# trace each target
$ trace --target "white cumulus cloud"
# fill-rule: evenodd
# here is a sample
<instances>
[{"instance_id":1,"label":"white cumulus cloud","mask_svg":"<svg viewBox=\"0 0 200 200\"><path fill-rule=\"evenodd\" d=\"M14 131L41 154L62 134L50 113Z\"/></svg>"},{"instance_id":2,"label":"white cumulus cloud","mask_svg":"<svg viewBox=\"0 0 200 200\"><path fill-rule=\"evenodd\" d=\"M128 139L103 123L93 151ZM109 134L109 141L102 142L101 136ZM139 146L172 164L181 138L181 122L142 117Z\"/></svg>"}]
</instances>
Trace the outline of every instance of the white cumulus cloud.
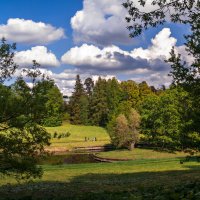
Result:
<instances>
[{"instance_id":1,"label":"white cumulus cloud","mask_svg":"<svg viewBox=\"0 0 200 200\"><path fill-rule=\"evenodd\" d=\"M48 50L46 47L42 46L35 46L37 47L32 47L31 50L22 51L18 52L16 52L14 59L17 64L23 67L24 66L26 66L31 65L33 60L36 60L41 66L42 67L54 67L59 66L60 63L59 62L56 57L52 52L48 51Z\"/></svg>"},{"instance_id":2,"label":"white cumulus cloud","mask_svg":"<svg viewBox=\"0 0 200 200\"><path fill-rule=\"evenodd\" d=\"M8 19L7 24L1 24L0 27L0 38L4 37L8 40L10 40L18 43L35 44L47 44L65 37L64 30L65 29L60 28L56 28L49 24L46 24L42 22L35 22L31 20L28 20L16 18L10 18L12 19Z\"/></svg>"},{"instance_id":3,"label":"white cumulus cloud","mask_svg":"<svg viewBox=\"0 0 200 200\"><path fill-rule=\"evenodd\" d=\"M131 51L125 51L114 45L102 48L92 45L84 44L81 46L72 48L62 56L61 61L65 64L69 64L79 68L80 69L92 69L98 71L106 70L107 71L128 71L132 70L134 71L140 69L146 69L156 71L164 71L169 70L169 66L163 61L169 57L169 52L171 51L172 47L176 45L177 40L170 36L171 32L169 28L165 28L157 34L151 41L152 44L146 49L140 48L136 48ZM177 47L177 52L179 49L183 50L183 48Z\"/></svg>"},{"instance_id":4,"label":"white cumulus cloud","mask_svg":"<svg viewBox=\"0 0 200 200\"><path fill-rule=\"evenodd\" d=\"M177 41L175 38L171 37L170 38L171 32L169 28L164 28L151 40L151 44L152 43L150 47L146 49L140 48L134 49L131 53L134 57L138 57L148 59L148 60L153 59L161 58L165 59L169 57L170 54L169 54L173 46L175 46Z\"/></svg>"},{"instance_id":5,"label":"white cumulus cloud","mask_svg":"<svg viewBox=\"0 0 200 200\"><path fill-rule=\"evenodd\" d=\"M74 33L74 40L77 42L86 42L103 45L109 45L114 43L117 44L121 44L119 43L126 44L134 41L128 37L129 33L126 27L127 25L125 20L126 12L125 8L122 7L123 0L84 0L83 3L83 9L77 12L74 17L72 17L71 21L71 25L73 29Z\"/></svg>"},{"instance_id":6,"label":"white cumulus cloud","mask_svg":"<svg viewBox=\"0 0 200 200\"><path fill-rule=\"evenodd\" d=\"M128 26L127 22L126 22L125 18L128 14L128 11L121 5L126 1L122 0L83 0L83 9L76 12L76 13L71 19L71 25L74 32L74 39L76 43L82 42L91 43L100 45L123 44L133 44L134 40L129 37L129 32L126 27ZM152 5L152 0L147 0L145 7L141 6L138 1L134 1L135 6L139 8L142 11L150 11L155 9L156 7Z\"/></svg>"},{"instance_id":7,"label":"white cumulus cloud","mask_svg":"<svg viewBox=\"0 0 200 200\"><path fill-rule=\"evenodd\" d=\"M80 67L99 68L115 69L121 66L121 63L115 58L114 53L117 52L123 54L127 54L127 53L116 46L112 46L101 49L93 45L90 45L84 44L80 47L75 47L70 49L67 53L63 55L61 59L63 63L68 64L69 64Z\"/></svg>"},{"instance_id":8,"label":"white cumulus cloud","mask_svg":"<svg viewBox=\"0 0 200 200\"><path fill-rule=\"evenodd\" d=\"M136 48L131 51L125 51L114 45L102 48L92 45L84 44L79 47L77 46L72 48L62 56L61 61L65 64L69 64L74 66L80 69L84 69L100 71L130 71L130 70L134 71L139 69L142 70L146 69L156 71L165 71L169 70L169 65L164 62L164 60L169 58L172 47L176 45L177 40L173 37L171 37L171 32L169 28L164 28L151 40L151 44L148 48L144 49L140 47L141 48ZM179 46L175 48L177 53L183 54L186 61L190 62L191 59L185 51L183 46Z\"/></svg>"},{"instance_id":9,"label":"white cumulus cloud","mask_svg":"<svg viewBox=\"0 0 200 200\"><path fill-rule=\"evenodd\" d=\"M171 83L171 79L168 75L170 71L170 65L164 61L169 58L171 49L174 45L177 53L181 53L183 58L190 64L192 59L185 50L185 46L176 46L177 40L171 36L171 32L169 28L164 28L151 40L151 44L146 48L141 48L143 47L132 49L131 51L123 50L117 46L113 45L102 48L92 45L85 44L72 48L63 55L61 59L62 63L71 65L75 67L79 70L80 74L86 72L101 75L109 75L114 74L119 77L125 77L129 79L133 79L139 82L146 80L149 84L153 85L158 86L165 84L167 86Z\"/></svg>"}]
</instances>

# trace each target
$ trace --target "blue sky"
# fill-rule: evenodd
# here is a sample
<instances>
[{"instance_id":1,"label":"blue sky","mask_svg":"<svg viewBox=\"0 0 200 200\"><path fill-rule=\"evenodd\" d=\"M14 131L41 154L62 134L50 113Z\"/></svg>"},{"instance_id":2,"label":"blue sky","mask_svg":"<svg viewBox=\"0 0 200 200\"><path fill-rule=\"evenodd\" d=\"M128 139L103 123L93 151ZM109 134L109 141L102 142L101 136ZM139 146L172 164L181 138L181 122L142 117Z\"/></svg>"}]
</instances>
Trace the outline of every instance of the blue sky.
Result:
<instances>
[{"instance_id":1,"label":"blue sky","mask_svg":"<svg viewBox=\"0 0 200 200\"><path fill-rule=\"evenodd\" d=\"M124 0L39 0L0 0L1 9L0 20L0 37L5 37L8 41L17 43L16 62L22 67L26 67L31 65L31 60L36 59L41 65L43 70L53 78L63 93L70 94L73 88L75 75L79 73L83 80L90 75L95 81L99 75L108 78L115 77L121 80L131 79L140 82L145 80L151 85L158 87L163 84L170 85L171 79L167 76L171 68L162 61L169 56L169 52L172 46L176 46L177 52L182 53L189 62L190 59L184 51L183 45L184 41L183 35L189 33L189 27L181 25L167 23L163 26L147 30L139 37L133 39L129 39L124 18L126 11L121 5ZM149 4L147 10L153 9Z\"/></svg>"}]
</instances>

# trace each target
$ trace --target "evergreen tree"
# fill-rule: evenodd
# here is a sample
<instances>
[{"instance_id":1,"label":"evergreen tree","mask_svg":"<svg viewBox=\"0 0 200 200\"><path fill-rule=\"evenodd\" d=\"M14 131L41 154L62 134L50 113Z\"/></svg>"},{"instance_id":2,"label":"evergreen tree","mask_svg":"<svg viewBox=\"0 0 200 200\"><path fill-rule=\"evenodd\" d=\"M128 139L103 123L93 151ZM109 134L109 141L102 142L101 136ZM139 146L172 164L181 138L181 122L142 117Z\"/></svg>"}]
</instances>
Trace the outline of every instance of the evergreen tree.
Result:
<instances>
[{"instance_id":1,"label":"evergreen tree","mask_svg":"<svg viewBox=\"0 0 200 200\"><path fill-rule=\"evenodd\" d=\"M119 83L116 78L111 78L113 79L109 79L107 82L106 90L107 90L106 94L107 96L108 112L108 120L111 120L112 116L117 114L117 112L119 105L120 102L122 97L122 91Z\"/></svg>"},{"instance_id":2,"label":"evergreen tree","mask_svg":"<svg viewBox=\"0 0 200 200\"><path fill-rule=\"evenodd\" d=\"M92 78L88 77L89 78L86 78L84 83L86 94L86 99L85 96L82 100L82 102L85 102L86 103L84 107L83 105L85 112L84 110L85 122L83 123L87 124L91 124L91 121L89 115L90 117L90 113L92 113L91 110L91 105L92 97L94 86L94 80L93 82ZM87 115L87 120L86 118ZM87 108L86 106L87 104Z\"/></svg>"},{"instance_id":3,"label":"evergreen tree","mask_svg":"<svg viewBox=\"0 0 200 200\"><path fill-rule=\"evenodd\" d=\"M88 77L85 81L84 83L87 96L90 97L91 97L93 91L94 85L94 80L93 82L92 78Z\"/></svg>"},{"instance_id":4,"label":"evergreen tree","mask_svg":"<svg viewBox=\"0 0 200 200\"><path fill-rule=\"evenodd\" d=\"M107 88L107 84L106 80L99 77L99 78L94 87L93 93L91 101L90 118L90 120L93 126L94 125L104 126L107 124L108 120L108 110L107 95L107 91L106 86Z\"/></svg>"},{"instance_id":5,"label":"evergreen tree","mask_svg":"<svg viewBox=\"0 0 200 200\"><path fill-rule=\"evenodd\" d=\"M80 102L80 118L81 124L85 125L89 125L89 103L88 96L84 95L82 97L81 95Z\"/></svg>"},{"instance_id":6,"label":"evergreen tree","mask_svg":"<svg viewBox=\"0 0 200 200\"><path fill-rule=\"evenodd\" d=\"M71 123L76 124L82 124L81 116L82 108L81 99L86 95L79 75L76 76L76 81L75 85L74 90L70 99L69 105L70 109L70 119Z\"/></svg>"}]
</instances>

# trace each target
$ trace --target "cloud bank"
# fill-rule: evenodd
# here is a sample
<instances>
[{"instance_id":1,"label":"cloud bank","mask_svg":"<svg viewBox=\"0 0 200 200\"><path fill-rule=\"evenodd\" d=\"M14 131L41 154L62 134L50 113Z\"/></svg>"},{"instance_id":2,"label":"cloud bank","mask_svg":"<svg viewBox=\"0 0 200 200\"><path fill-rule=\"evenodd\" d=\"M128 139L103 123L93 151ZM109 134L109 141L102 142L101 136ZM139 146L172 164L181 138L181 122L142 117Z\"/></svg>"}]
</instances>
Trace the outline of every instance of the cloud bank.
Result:
<instances>
[{"instance_id":1,"label":"cloud bank","mask_svg":"<svg viewBox=\"0 0 200 200\"><path fill-rule=\"evenodd\" d=\"M42 22L35 22L31 20L28 20L16 18L10 18L12 19L8 19L7 24L1 24L0 27L0 38L4 37L8 40L19 43L32 44L40 45L43 44L47 44L65 37L64 30L65 29L60 28L56 28L49 24L46 24Z\"/></svg>"},{"instance_id":2,"label":"cloud bank","mask_svg":"<svg viewBox=\"0 0 200 200\"><path fill-rule=\"evenodd\" d=\"M72 65L80 69L84 69L93 70L101 72L102 71L113 72L134 71L140 69L144 69L152 71L168 71L170 66L163 61L169 58L169 52L171 51L172 47L176 45L177 40L171 36L171 32L169 28L165 28L157 34L151 41L151 45L146 49L140 48L133 49L132 51L127 51L123 50L118 47L113 45L108 47L100 48L96 46L92 45L84 44L79 47L77 46L71 49L63 55L61 59L62 63ZM176 47L177 52L183 51L183 47Z\"/></svg>"}]
</instances>

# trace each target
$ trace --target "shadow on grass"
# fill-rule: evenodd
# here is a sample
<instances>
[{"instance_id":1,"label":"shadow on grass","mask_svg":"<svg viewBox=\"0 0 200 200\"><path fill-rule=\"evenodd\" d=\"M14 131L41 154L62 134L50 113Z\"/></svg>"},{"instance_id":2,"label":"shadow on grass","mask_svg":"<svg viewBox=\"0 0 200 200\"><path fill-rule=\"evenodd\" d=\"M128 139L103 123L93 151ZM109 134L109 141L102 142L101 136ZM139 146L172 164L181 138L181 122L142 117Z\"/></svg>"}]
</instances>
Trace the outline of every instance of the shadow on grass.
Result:
<instances>
[{"instance_id":1,"label":"shadow on grass","mask_svg":"<svg viewBox=\"0 0 200 200\"><path fill-rule=\"evenodd\" d=\"M93 199L97 200L104 199L108 200L111 199L138 199L143 199L147 200L156 199L183 199L200 199L200 166L186 166L188 170L181 171L181 170L174 171L156 172L124 173L126 174L92 174L92 173L76 177L69 182L63 182L43 181L32 183L0 186L0 199L14 200L18 199L29 200L42 199L46 200L55 199L55 200L62 199L70 199L74 200L82 199L89 200ZM187 195L192 195L196 195L192 198L187 197Z\"/></svg>"}]
</instances>

